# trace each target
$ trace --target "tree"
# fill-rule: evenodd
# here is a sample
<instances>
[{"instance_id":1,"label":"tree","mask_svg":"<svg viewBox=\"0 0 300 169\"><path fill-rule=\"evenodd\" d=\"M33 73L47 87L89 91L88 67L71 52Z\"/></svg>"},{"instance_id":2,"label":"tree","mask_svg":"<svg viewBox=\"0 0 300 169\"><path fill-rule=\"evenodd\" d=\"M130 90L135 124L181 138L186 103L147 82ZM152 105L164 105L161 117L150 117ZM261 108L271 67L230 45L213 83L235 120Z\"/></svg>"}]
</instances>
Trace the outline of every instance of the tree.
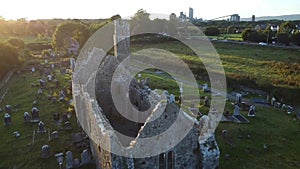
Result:
<instances>
[{"instance_id":1,"label":"tree","mask_svg":"<svg viewBox=\"0 0 300 169\"><path fill-rule=\"evenodd\" d=\"M277 33L277 41L281 43L283 43L287 45L289 45L290 41L290 39L287 33Z\"/></svg>"},{"instance_id":2,"label":"tree","mask_svg":"<svg viewBox=\"0 0 300 169\"><path fill-rule=\"evenodd\" d=\"M296 29L296 24L290 21L286 21L288 22L284 22L280 25L279 32L277 34L277 38L279 42L284 43L287 45L289 45L289 44L292 40L293 35L295 32L297 28Z\"/></svg>"},{"instance_id":3,"label":"tree","mask_svg":"<svg viewBox=\"0 0 300 169\"><path fill-rule=\"evenodd\" d=\"M257 31L256 30L252 30L248 28L246 29L242 32L242 36L241 34L243 40L245 41L258 42L259 40L259 35Z\"/></svg>"},{"instance_id":4,"label":"tree","mask_svg":"<svg viewBox=\"0 0 300 169\"><path fill-rule=\"evenodd\" d=\"M18 58L19 54L18 53L18 49L10 44L6 42L0 42L0 54L1 52L0 58L1 62L0 63L0 77L2 77L12 68L20 63Z\"/></svg>"},{"instance_id":5,"label":"tree","mask_svg":"<svg viewBox=\"0 0 300 169\"><path fill-rule=\"evenodd\" d=\"M67 23L63 23L57 26L57 27L53 35L52 42L52 44L53 48L61 50L62 49L67 49L70 45L70 38L74 38L79 44L81 48L90 36L89 28L88 30L87 26L81 23L75 22L69 22Z\"/></svg>"},{"instance_id":6,"label":"tree","mask_svg":"<svg viewBox=\"0 0 300 169\"><path fill-rule=\"evenodd\" d=\"M8 43L13 46L17 48L18 50L18 52L25 48L25 44L23 40L18 38L11 38L7 40L7 44Z\"/></svg>"},{"instance_id":7,"label":"tree","mask_svg":"<svg viewBox=\"0 0 300 169\"><path fill-rule=\"evenodd\" d=\"M279 33L281 33L292 34L296 29L296 24L294 22L288 21L287 22L283 22L280 26L279 29Z\"/></svg>"},{"instance_id":8,"label":"tree","mask_svg":"<svg viewBox=\"0 0 300 169\"><path fill-rule=\"evenodd\" d=\"M140 10L139 9L131 19L131 28L133 33L138 33L136 34L143 32L151 32L150 19L150 14L145 11L146 10L141 9Z\"/></svg>"},{"instance_id":9,"label":"tree","mask_svg":"<svg viewBox=\"0 0 300 169\"><path fill-rule=\"evenodd\" d=\"M206 34L204 35L211 36L218 36L219 34L220 33L218 28L216 27L207 27L204 32Z\"/></svg>"},{"instance_id":10,"label":"tree","mask_svg":"<svg viewBox=\"0 0 300 169\"><path fill-rule=\"evenodd\" d=\"M300 31L296 31L293 35L292 40L293 43L299 46L300 46Z\"/></svg>"}]
</instances>

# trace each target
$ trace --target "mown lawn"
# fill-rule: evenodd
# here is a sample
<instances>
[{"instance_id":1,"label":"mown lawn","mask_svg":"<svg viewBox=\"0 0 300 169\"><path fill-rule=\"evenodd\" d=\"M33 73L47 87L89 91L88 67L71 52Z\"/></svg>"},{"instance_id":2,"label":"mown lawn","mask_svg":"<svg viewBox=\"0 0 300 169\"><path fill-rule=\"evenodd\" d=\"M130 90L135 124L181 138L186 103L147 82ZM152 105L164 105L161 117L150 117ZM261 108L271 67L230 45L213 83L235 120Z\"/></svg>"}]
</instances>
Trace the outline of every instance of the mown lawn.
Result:
<instances>
[{"instance_id":1,"label":"mown lawn","mask_svg":"<svg viewBox=\"0 0 300 169\"><path fill-rule=\"evenodd\" d=\"M230 169L234 168L243 169L281 169L285 168L292 169L296 169L300 168L300 163L299 159L300 153L300 122L296 117L295 113L287 116L286 111L280 109L256 106L256 117L247 117L247 111L242 111L242 113L251 122L248 124L220 123L216 131L216 137L221 152L220 165L220 169ZM222 43L213 43L223 63L225 71L227 77L232 74L237 75L245 75L258 81L261 80L261 85L268 83L286 88L300 89L300 72L300 51L298 50L272 48L260 46L251 46ZM133 46L133 51L137 51L149 47L154 48L165 49L178 55L192 67L203 67L201 60L195 57L191 51L176 42L163 43L140 45ZM163 76L150 73L144 73L142 77L149 77L153 83L152 86L159 87L168 88L165 84L169 84L169 90L173 93L178 94L178 86L174 85L171 80ZM227 101L225 109L233 113L233 105ZM200 104L200 111L204 113L208 113L208 109ZM228 134L224 137L221 130L227 130ZM208 95L200 91L200 96ZM292 81L295 83L288 83Z\"/></svg>"},{"instance_id":2,"label":"mown lawn","mask_svg":"<svg viewBox=\"0 0 300 169\"><path fill-rule=\"evenodd\" d=\"M295 114L291 115L287 115L285 111L274 108L267 108L257 107L256 117L247 119L251 122L248 124L220 123L216 131L216 136L221 153L220 164L220 169L240 168L241 169L251 169L255 168L260 169L264 168L269 169L280 169L284 168L289 169L295 169L300 168L300 163L299 159L300 151L300 121L296 118ZM222 135L222 130L227 130L228 134L225 136ZM248 112L241 112L246 116ZM267 148L265 150L264 146L265 144Z\"/></svg>"}]
</instances>

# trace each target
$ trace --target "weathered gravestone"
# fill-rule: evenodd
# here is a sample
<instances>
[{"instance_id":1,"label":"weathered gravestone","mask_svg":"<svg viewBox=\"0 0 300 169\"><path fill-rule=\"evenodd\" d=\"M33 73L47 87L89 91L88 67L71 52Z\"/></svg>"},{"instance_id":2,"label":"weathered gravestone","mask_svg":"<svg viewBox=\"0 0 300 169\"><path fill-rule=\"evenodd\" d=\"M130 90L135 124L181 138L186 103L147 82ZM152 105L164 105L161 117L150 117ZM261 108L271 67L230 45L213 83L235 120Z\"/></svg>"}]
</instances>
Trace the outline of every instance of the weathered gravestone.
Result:
<instances>
[{"instance_id":1,"label":"weathered gravestone","mask_svg":"<svg viewBox=\"0 0 300 169\"><path fill-rule=\"evenodd\" d=\"M12 111L12 106L10 105L6 105L5 107L6 113L11 113Z\"/></svg>"},{"instance_id":2,"label":"weathered gravestone","mask_svg":"<svg viewBox=\"0 0 300 169\"><path fill-rule=\"evenodd\" d=\"M233 115L236 116L240 115L240 112L241 108L236 104L234 108L234 112Z\"/></svg>"},{"instance_id":3,"label":"weathered gravestone","mask_svg":"<svg viewBox=\"0 0 300 169\"><path fill-rule=\"evenodd\" d=\"M33 107L31 113L31 122L39 122L40 121L39 114L39 110L35 107Z\"/></svg>"},{"instance_id":4,"label":"weathered gravestone","mask_svg":"<svg viewBox=\"0 0 300 169\"><path fill-rule=\"evenodd\" d=\"M55 121L59 121L60 117L59 113L53 113L53 120Z\"/></svg>"},{"instance_id":5,"label":"weathered gravestone","mask_svg":"<svg viewBox=\"0 0 300 169\"><path fill-rule=\"evenodd\" d=\"M73 168L73 155L71 151L67 151L66 154L66 169L70 169Z\"/></svg>"},{"instance_id":6,"label":"weathered gravestone","mask_svg":"<svg viewBox=\"0 0 300 169\"><path fill-rule=\"evenodd\" d=\"M9 113L5 113L4 118L4 122L5 126L7 126L11 124L11 117Z\"/></svg>"},{"instance_id":7,"label":"weathered gravestone","mask_svg":"<svg viewBox=\"0 0 300 169\"><path fill-rule=\"evenodd\" d=\"M175 98L174 94L171 94L169 100L170 103L175 103Z\"/></svg>"},{"instance_id":8,"label":"weathered gravestone","mask_svg":"<svg viewBox=\"0 0 300 169\"><path fill-rule=\"evenodd\" d=\"M91 155L88 150L89 149L87 149L83 150L83 152L81 154L81 165L85 165L91 163L92 157L91 159Z\"/></svg>"},{"instance_id":9,"label":"weathered gravestone","mask_svg":"<svg viewBox=\"0 0 300 169\"><path fill-rule=\"evenodd\" d=\"M63 155L65 154L61 153L57 153L59 154L55 154L55 157L57 161L60 166L60 169L63 164Z\"/></svg>"},{"instance_id":10,"label":"weathered gravestone","mask_svg":"<svg viewBox=\"0 0 300 169\"><path fill-rule=\"evenodd\" d=\"M80 167L80 160L77 158L74 159L73 167L75 168Z\"/></svg>"},{"instance_id":11,"label":"weathered gravestone","mask_svg":"<svg viewBox=\"0 0 300 169\"><path fill-rule=\"evenodd\" d=\"M46 132L45 125L41 120L38 125L38 133L45 133Z\"/></svg>"},{"instance_id":12,"label":"weathered gravestone","mask_svg":"<svg viewBox=\"0 0 300 169\"><path fill-rule=\"evenodd\" d=\"M240 105L242 101L242 94L238 93L236 93L236 103Z\"/></svg>"},{"instance_id":13,"label":"weathered gravestone","mask_svg":"<svg viewBox=\"0 0 300 169\"><path fill-rule=\"evenodd\" d=\"M59 135L58 131L53 131L51 134L52 139L56 139L60 136Z\"/></svg>"},{"instance_id":14,"label":"weathered gravestone","mask_svg":"<svg viewBox=\"0 0 300 169\"><path fill-rule=\"evenodd\" d=\"M31 118L28 112L24 112L24 122L26 123L30 122Z\"/></svg>"},{"instance_id":15,"label":"weathered gravestone","mask_svg":"<svg viewBox=\"0 0 300 169\"><path fill-rule=\"evenodd\" d=\"M64 124L64 129L67 130L72 130L72 124L68 121L67 120Z\"/></svg>"},{"instance_id":16,"label":"weathered gravestone","mask_svg":"<svg viewBox=\"0 0 300 169\"><path fill-rule=\"evenodd\" d=\"M45 159L49 158L50 156L50 146L48 145L43 145L42 148L42 158Z\"/></svg>"},{"instance_id":17,"label":"weathered gravestone","mask_svg":"<svg viewBox=\"0 0 300 169\"><path fill-rule=\"evenodd\" d=\"M249 111L248 116L250 117L254 117L255 115L255 105L251 105Z\"/></svg>"}]
</instances>

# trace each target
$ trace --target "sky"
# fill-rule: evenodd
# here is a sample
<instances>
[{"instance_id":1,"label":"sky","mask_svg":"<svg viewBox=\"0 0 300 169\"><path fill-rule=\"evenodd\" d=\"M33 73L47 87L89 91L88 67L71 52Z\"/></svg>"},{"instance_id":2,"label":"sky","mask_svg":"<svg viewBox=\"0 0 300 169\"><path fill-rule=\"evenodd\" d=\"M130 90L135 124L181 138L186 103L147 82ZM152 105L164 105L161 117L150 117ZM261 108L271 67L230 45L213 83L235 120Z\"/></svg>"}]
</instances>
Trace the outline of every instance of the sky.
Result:
<instances>
[{"instance_id":1,"label":"sky","mask_svg":"<svg viewBox=\"0 0 300 169\"><path fill-rule=\"evenodd\" d=\"M137 11L140 9L144 9L149 13L154 13L167 15L174 13L178 16L181 11L186 13L188 16L188 10L191 6L194 10L194 17L206 19L211 19L227 15L238 14L243 18L249 18L253 15L260 16L274 16L292 14L300 14L300 0L50 0L4 0L0 2L0 16L1 16L8 20L11 19L15 20L21 18L25 18L29 20L39 19L66 18L91 19L108 18L114 15L119 14L124 18L132 16Z\"/></svg>"}]
</instances>

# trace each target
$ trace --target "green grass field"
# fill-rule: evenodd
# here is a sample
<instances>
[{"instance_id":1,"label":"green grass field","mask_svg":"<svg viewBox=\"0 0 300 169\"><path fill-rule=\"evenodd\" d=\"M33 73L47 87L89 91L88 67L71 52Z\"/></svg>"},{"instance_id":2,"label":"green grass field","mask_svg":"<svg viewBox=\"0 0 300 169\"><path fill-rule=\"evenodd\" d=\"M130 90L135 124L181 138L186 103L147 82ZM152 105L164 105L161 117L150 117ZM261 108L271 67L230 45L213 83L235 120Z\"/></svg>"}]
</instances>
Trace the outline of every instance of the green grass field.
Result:
<instances>
[{"instance_id":1,"label":"green grass field","mask_svg":"<svg viewBox=\"0 0 300 169\"><path fill-rule=\"evenodd\" d=\"M70 145L72 133L64 130L54 122L52 115L55 112L64 113L68 111L72 112L71 122L73 126L73 132L80 131L80 129L76 124L76 120L75 113L66 102L51 103L47 98L47 94L49 94L49 88L39 97L39 101L37 106L40 110L40 116L45 123L47 129L59 131L59 140L48 141L48 134L37 134L35 138L35 143L32 144L33 131L37 129L37 124L24 124L23 119L23 112L31 110L32 103L37 94L37 87L31 87L31 83L37 83L40 77L38 73L30 73L29 71L14 75L5 87L0 90L0 96L7 91L7 94L0 106L2 109L7 104L21 106L12 112L12 122L11 126L0 125L0 169L14 168L21 169L50 168L48 169L58 168L57 162L54 158L54 153L65 152L72 149L74 158L80 158L80 151ZM242 169L254 168L279 169L286 168L295 169L300 168L299 155L300 157L300 121L296 119L295 114L291 115L287 115L283 110L272 108L257 107L257 116L253 118L248 118L251 124L220 123L216 131L216 137L221 152L220 165L221 169L241 168ZM288 88L294 88L299 89L299 63L299 50L294 50L278 49L259 46L250 46L218 43L214 43L215 47L221 58L227 76L233 75L247 75L252 78L260 78L265 77L269 83L278 82L276 85ZM203 66L200 60L194 56L192 52L175 42L166 43L148 44L148 47L154 47L162 49L168 49L169 51L177 54L191 66L196 69ZM168 89L170 93L178 94L178 85L166 75L158 76L156 74L147 72L143 74L143 78L147 77L151 77L150 86L154 88ZM51 145L51 158L46 160L41 160L41 147L45 144ZM70 75L60 75L58 70L56 70L56 77L61 82L61 86L69 85ZM233 111L233 105L227 101L225 110ZM200 105L200 111L204 113L208 113L208 108ZM15 138L13 134L14 131L19 131L21 137ZM222 130L228 130L228 136L222 136L221 134ZM290 77L289 80L295 82L295 84L286 83L286 77ZM135 45L133 51L139 50L143 46ZM209 95L199 91L201 97ZM54 91L54 95L58 95L58 89ZM87 166L84 168L92 168L95 166ZM70 94L67 99L72 99ZM241 112L246 116L247 112ZM268 148L264 149L265 143ZM36 61L27 61L30 62L36 63ZM204 83L204 81L199 81L199 83ZM251 138L246 137L251 134ZM1 116L5 114L2 111Z\"/></svg>"},{"instance_id":2,"label":"green grass field","mask_svg":"<svg viewBox=\"0 0 300 169\"><path fill-rule=\"evenodd\" d=\"M0 168L5 169L9 168L28 169L46 168L48 169L59 168L58 164L54 156L55 153L65 152L71 150L73 153L74 158L80 158L81 148L78 149L72 145L71 135L76 132L80 132L81 130L77 125L75 113L67 102L61 102L53 103L47 99L47 95L50 94L49 87L54 84L48 84L46 90L44 90L43 94L38 96L38 103L36 106L40 111L40 118L45 124L48 131L59 131L59 139L48 141L48 133L43 133L35 134L35 141L33 145L33 131L38 129L38 124L35 123L25 124L23 118L24 111L30 112L32 107L33 102L37 95L38 87L31 87L31 83L38 83L38 79L41 78L38 72L33 73L27 72L13 75L9 82L0 91L1 96L6 91L8 92L0 105L2 109L8 104L14 106L19 105L19 108L14 108L11 115L12 119L12 124L9 126L4 126L3 119L0 126L0 135L1 133L0 142ZM53 112L58 112L61 118L63 113L71 112L71 117L70 121L74 130L71 131L67 131L62 128L63 124L61 126L57 125L52 116ZM71 76L69 75L60 75L58 70L56 70L56 77L61 83L61 88L57 89L51 94L54 96L58 96L58 92L62 87L67 86ZM46 160L41 159L41 147L45 144L50 145L51 153L51 157ZM13 134L14 131L18 131L21 135L19 138L15 138ZM67 100L71 99L72 95L69 95ZM0 115L4 117L4 110ZM84 168L89 168L88 166Z\"/></svg>"},{"instance_id":3,"label":"green grass field","mask_svg":"<svg viewBox=\"0 0 300 169\"><path fill-rule=\"evenodd\" d=\"M220 165L220 169L229 169L233 168L246 169L280 169L284 168L291 169L295 169L300 168L300 163L299 159L300 153L300 123L295 114L287 116L286 111L274 108L257 107L256 117L252 118L248 118L250 124L220 123L216 131L216 137L221 152ZM222 61L225 70L226 76L235 75L246 75L251 78L261 80L267 80L263 83L270 83L287 88L299 89L300 76L299 72L300 50L281 49L258 46L251 46L221 43L213 43ZM195 67L199 67L203 66L200 60L195 57L190 51L175 42L162 43L133 46L133 51L137 51L148 47L155 48L164 49L179 55L185 61L191 66ZM172 80L160 75L156 75L152 73L144 73L142 77L150 77L151 81L150 85L157 87L168 88L165 84L170 84L170 89L167 89L173 93L178 94L178 87ZM227 101L225 109L233 113L233 105ZM207 114L208 108L200 105L199 108L201 112ZM228 130L228 136L222 136L222 130ZM295 85L290 84L287 79L291 80L297 84ZM244 111L242 113L246 118L248 112ZM208 95L200 91L200 96ZM253 97L261 97L254 95L249 95ZM263 145L267 146L266 150Z\"/></svg>"},{"instance_id":4,"label":"green grass field","mask_svg":"<svg viewBox=\"0 0 300 169\"><path fill-rule=\"evenodd\" d=\"M247 117L248 111L242 111L242 113L251 122L248 124L220 123L216 131L216 137L221 152L220 165L220 169L229 169L233 168L250 169L255 168L259 169L263 168L270 169L280 169L284 168L289 169L296 169L300 167L299 154L300 156L300 121L297 119L295 114L287 115L285 110L274 108L261 107L257 106L256 117ZM151 79L150 83L150 87L168 90L170 94L173 93L178 96L178 91L179 89L174 80L165 75L152 73L148 71L142 73L142 78L148 77ZM203 101L198 106L201 113L207 114L209 110L208 108L203 106ZM226 102L225 109L232 113L234 108L230 102ZM209 94L199 91L200 96L209 96ZM222 130L227 130L228 134L225 136L222 135ZM251 95L254 97L259 97L256 95ZM263 148L266 144L267 149Z\"/></svg>"},{"instance_id":5,"label":"green grass field","mask_svg":"<svg viewBox=\"0 0 300 169\"><path fill-rule=\"evenodd\" d=\"M30 43L35 42L36 37L34 36L29 35L27 36L16 36L6 35L0 34L0 41L5 41L9 39L10 38L14 38L12 37L17 38L18 38L22 39L25 43L26 44Z\"/></svg>"}]
</instances>

